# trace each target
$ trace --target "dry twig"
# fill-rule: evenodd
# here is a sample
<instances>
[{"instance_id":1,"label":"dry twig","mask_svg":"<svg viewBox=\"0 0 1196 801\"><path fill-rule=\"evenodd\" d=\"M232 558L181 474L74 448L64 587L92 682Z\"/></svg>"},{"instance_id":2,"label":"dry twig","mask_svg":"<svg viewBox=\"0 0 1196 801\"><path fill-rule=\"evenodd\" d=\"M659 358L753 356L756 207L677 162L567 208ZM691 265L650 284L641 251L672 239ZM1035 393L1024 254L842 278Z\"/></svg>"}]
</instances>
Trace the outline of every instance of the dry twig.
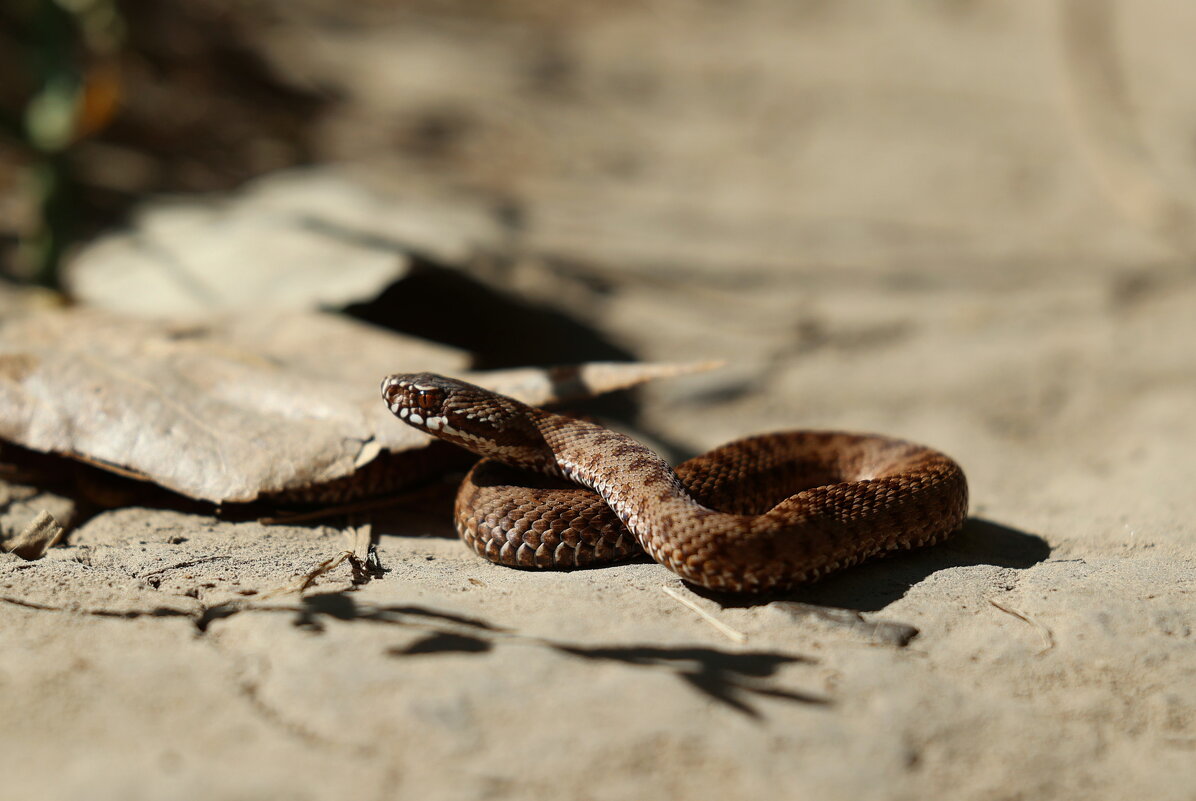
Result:
<instances>
[{"instance_id":1,"label":"dry twig","mask_svg":"<svg viewBox=\"0 0 1196 801\"><path fill-rule=\"evenodd\" d=\"M674 589L663 585L662 590L667 594L693 611L729 639L738 644L743 644L747 642L747 636L722 622L701 608L691 600L685 597Z\"/></svg>"},{"instance_id":2,"label":"dry twig","mask_svg":"<svg viewBox=\"0 0 1196 801\"><path fill-rule=\"evenodd\" d=\"M1020 611L1003 605L994 600L989 599L989 603L999 610L1011 615L1036 628L1039 632L1043 639L1044 647L1034 654L1038 657L1054 648L1055 644L1053 633L1049 628Z\"/></svg>"}]
</instances>

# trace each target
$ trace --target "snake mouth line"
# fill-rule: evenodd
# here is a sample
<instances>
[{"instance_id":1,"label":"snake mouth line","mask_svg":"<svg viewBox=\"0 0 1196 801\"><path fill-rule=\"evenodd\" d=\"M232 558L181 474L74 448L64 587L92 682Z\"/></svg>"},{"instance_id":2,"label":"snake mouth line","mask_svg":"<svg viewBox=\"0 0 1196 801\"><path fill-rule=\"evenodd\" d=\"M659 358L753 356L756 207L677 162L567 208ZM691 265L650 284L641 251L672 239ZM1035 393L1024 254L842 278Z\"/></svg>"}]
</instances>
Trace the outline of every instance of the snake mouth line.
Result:
<instances>
[{"instance_id":1,"label":"snake mouth line","mask_svg":"<svg viewBox=\"0 0 1196 801\"><path fill-rule=\"evenodd\" d=\"M425 417L416 411L409 408L403 407L396 413L401 419L419 428L431 431L443 431L450 434L458 434L462 433L448 424L447 416L439 416Z\"/></svg>"}]
</instances>

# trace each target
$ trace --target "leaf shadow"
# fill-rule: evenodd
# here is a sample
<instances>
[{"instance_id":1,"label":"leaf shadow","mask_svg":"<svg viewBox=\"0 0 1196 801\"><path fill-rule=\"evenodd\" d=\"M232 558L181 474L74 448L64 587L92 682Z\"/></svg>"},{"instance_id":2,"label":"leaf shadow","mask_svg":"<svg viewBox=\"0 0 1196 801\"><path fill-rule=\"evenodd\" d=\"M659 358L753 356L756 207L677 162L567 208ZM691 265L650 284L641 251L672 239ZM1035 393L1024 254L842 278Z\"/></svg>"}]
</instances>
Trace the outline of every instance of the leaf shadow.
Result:
<instances>
[{"instance_id":1,"label":"leaf shadow","mask_svg":"<svg viewBox=\"0 0 1196 801\"><path fill-rule=\"evenodd\" d=\"M771 651L731 651L702 647L661 647L657 646L589 647L548 643L554 650L588 660L613 662L639 667L666 669L692 688L707 697L755 720L763 718L758 709L748 701L751 694L811 705L830 705L830 699L813 693L785 689L765 684L759 680L770 678L784 665L815 663L810 657Z\"/></svg>"},{"instance_id":2,"label":"leaf shadow","mask_svg":"<svg viewBox=\"0 0 1196 801\"><path fill-rule=\"evenodd\" d=\"M417 605L399 605L377 606L357 604L354 599L344 592L338 592L307 596L302 599L302 607L297 611L295 626L314 631L322 631L324 627L322 616L342 621L359 621L401 625L424 624L449 624L479 631L496 632L504 631L481 619L455 614Z\"/></svg>"},{"instance_id":3,"label":"leaf shadow","mask_svg":"<svg viewBox=\"0 0 1196 801\"><path fill-rule=\"evenodd\" d=\"M571 644L545 638L527 637L475 618L416 605L373 606L358 604L345 592L304 597L302 607L295 611L294 625L319 634L325 627L322 617L342 621L360 621L421 628L428 632L408 645L388 648L387 655L401 658L456 654L476 656L492 652L497 646L509 644L545 648L577 659L620 664L634 668L664 670L707 698L755 720L763 719L760 710L750 700L754 696L812 705L830 705L830 699L818 694L779 687L767 682L785 665L816 663L810 657L773 651L731 651L695 646L674 647L639 645L594 647Z\"/></svg>"},{"instance_id":4,"label":"leaf shadow","mask_svg":"<svg viewBox=\"0 0 1196 801\"><path fill-rule=\"evenodd\" d=\"M394 647L387 650L387 654L394 657L439 654L476 654L490 652L493 648L493 642L478 636L453 632L435 632L404 647Z\"/></svg>"},{"instance_id":5,"label":"leaf shadow","mask_svg":"<svg viewBox=\"0 0 1196 801\"><path fill-rule=\"evenodd\" d=\"M588 361L633 361L633 353L596 328L550 306L529 301L494 284L447 265L426 254L404 249L411 262L408 273L369 302L348 305L345 313L374 324L462 348L473 355L475 369L565 364ZM446 323L445 308L454 310L451 324ZM504 331L504 336L495 336L494 331Z\"/></svg>"}]
</instances>

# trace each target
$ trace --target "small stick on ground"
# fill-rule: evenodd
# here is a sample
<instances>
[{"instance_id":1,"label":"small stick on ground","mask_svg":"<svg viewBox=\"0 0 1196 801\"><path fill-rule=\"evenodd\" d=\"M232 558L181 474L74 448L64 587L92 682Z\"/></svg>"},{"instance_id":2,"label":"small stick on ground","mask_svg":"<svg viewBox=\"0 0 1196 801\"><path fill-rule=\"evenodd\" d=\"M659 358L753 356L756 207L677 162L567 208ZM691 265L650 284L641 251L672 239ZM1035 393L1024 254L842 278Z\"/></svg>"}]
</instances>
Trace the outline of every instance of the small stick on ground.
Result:
<instances>
[{"instance_id":1,"label":"small stick on ground","mask_svg":"<svg viewBox=\"0 0 1196 801\"><path fill-rule=\"evenodd\" d=\"M366 583L375 578L380 578L386 572L379 560L372 531L372 524L366 523L353 527L343 532L348 540L353 555L349 560L353 575L352 581L356 587Z\"/></svg>"},{"instance_id":2,"label":"small stick on ground","mask_svg":"<svg viewBox=\"0 0 1196 801\"><path fill-rule=\"evenodd\" d=\"M695 603L674 589L664 585L661 590L693 611L729 639L738 644L743 644L747 642L747 636L722 622L701 608Z\"/></svg>"},{"instance_id":3,"label":"small stick on ground","mask_svg":"<svg viewBox=\"0 0 1196 801\"><path fill-rule=\"evenodd\" d=\"M3 543L0 552L9 551L26 560L39 559L63 538L64 529L48 511L42 510L18 535Z\"/></svg>"},{"instance_id":4,"label":"small stick on ground","mask_svg":"<svg viewBox=\"0 0 1196 801\"><path fill-rule=\"evenodd\" d=\"M999 610L1017 618L1037 629L1042 637L1045 647L1034 654L1038 657L1054 648L1055 644L1053 633L1049 628L1030 617L1024 613L1012 608L1004 606L995 600L989 599L989 603Z\"/></svg>"},{"instance_id":5,"label":"small stick on ground","mask_svg":"<svg viewBox=\"0 0 1196 801\"><path fill-rule=\"evenodd\" d=\"M259 596L257 600L263 600L289 594L301 594L314 584L316 579L336 568L346 560L354 557L353 552L346 550L323 562L304 575L289 584L267 592Z\"/></svg>"}]
</instances>

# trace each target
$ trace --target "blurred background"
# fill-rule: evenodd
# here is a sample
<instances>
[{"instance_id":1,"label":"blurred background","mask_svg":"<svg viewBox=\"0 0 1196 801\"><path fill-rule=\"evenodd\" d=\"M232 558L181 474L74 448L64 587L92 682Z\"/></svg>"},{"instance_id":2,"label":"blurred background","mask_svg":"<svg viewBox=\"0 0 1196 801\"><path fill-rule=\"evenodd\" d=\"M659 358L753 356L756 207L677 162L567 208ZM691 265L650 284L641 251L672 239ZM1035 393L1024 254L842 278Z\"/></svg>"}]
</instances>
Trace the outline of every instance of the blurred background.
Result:
<instances>
[{"instance_id":1,"label":"blurred background","mask_svg":"<svg viewBox=\"0 0 1196 801\"><path fill-rule=\"evenodd\" d=\"M387 219L357 226L349 213L324 229L329 237L370 236L404 257L403 280L314 305L351 307L361 316L468 348L481 366L620 358L720 357L735 362L723 394L827 346L849 351L908 336L917 319L932 319L968 291L1044 294L1084 286L1116 302L1182 273L1193 248L1191 209L1196 201L1196 112L1188 54L1196 9L1178 0L1119 3L1112 0L941 0L898 4L821 0L564 4L524 0L372 2L188 0L8 0L0 11L0 268L8 281L57 288L83 302L104 305L105 283L167 312L144 273L130 285L87 262L88 248L106 234L137 229L137 213L182 198L220 205L259 185L292 199L328 191L327 177L398 204ZM221 299L191 285L198 308L238 305L224 285ZM224 253L243 273L264 267L253 249ZM194 247L180 231L169 240L176 257ZM298 167L323 171L319 187L292 172ZM169 253L148 270L171 273Z\"/></svg>"},{"instance_id":2,"label":"blurred background","mask_svg":"<svg viewBox=\"0 0 1196 801\"><path fill-rule=\"evenodd\" d=\"M0 555L0 665L0 776L28 779L27 798L233 798L354 793L363 798L774 798L1005 798L1190 799L1196 742L1194 655L1196 327L1196 4L1185 0L654 0L577 3L537 0L1 0L0 5L0 429L33 450L74 453L182 488L179 474L258 481L191 494L218 503L347 476L409 432L382 408L377 379L415 364L445 371L601 360L724 360L723 369L651 384L599 411L676 460L754 432L804 427L875 431L923 442L957 457L969 477L972 520L945 545L841 573L809 589L790 610L695 600L751 640L744 651L660 590L666 571L648 563L558 575L489 568L448 535L449 503L407 503L402 522L373 528L389 579L358 588L346 563L323 577L294 619L266 599L345 547L338 527L272 527L156 508L123 494L35 564ZM69 522L75 502L29 486L17 532L39 511ZM909 650L861 638L873 624L923 632ZM452 346L418 344L345 319L341 313ZM432 647L422 637L447 621L464 623Z\"/></svg>"}]
</instances>

